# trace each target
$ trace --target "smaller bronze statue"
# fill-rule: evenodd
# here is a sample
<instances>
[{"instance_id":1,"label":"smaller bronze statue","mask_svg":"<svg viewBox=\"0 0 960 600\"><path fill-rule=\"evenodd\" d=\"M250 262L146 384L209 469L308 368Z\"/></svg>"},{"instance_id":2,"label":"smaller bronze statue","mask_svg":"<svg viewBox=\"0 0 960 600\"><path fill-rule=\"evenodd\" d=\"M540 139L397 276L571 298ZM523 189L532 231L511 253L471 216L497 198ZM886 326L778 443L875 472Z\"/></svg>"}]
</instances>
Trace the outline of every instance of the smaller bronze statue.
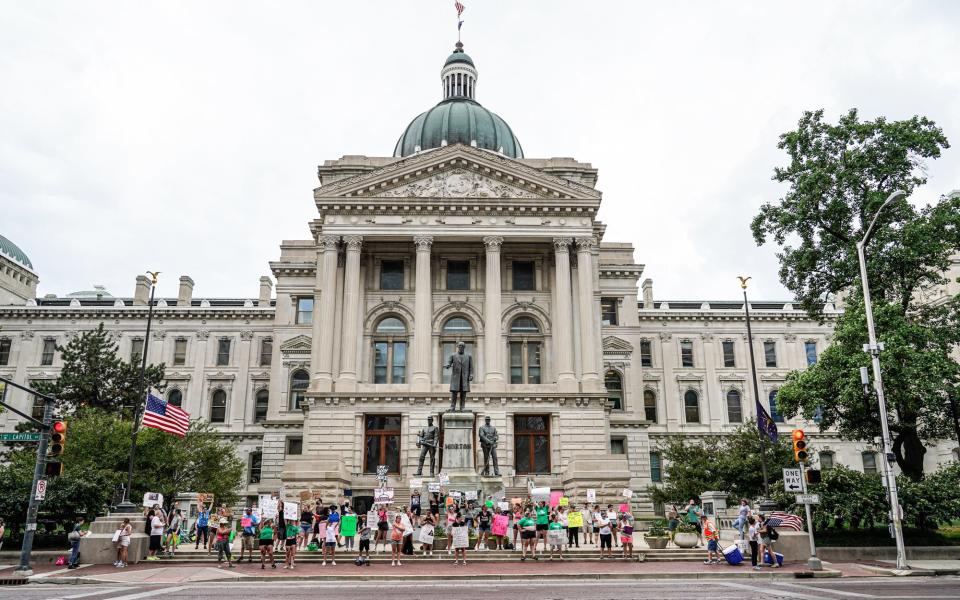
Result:
<instances>
[{"instance_id":1,"label":"smaller bronze statue","mask_svg":"<svg viewBox=\"0 0 960 600\"><path fill-rule=\"evenodd\" d=\"M434 477L435 467L435 458L439 440L439 428L433 425L433 416L427 416L427 426L419 432L416 445L420 450L418 469L416 473L417 476L422 475L424 462L428 452L430 457L430 477Z\"/></svg>"},{"instance_id":2,"label":"smaller bronze statue","mask_svg":"<svg viewBox=\"0 0 960 600\"><path fill-rule=\"evenodd\" d=\"M459 411L463 411L465 403L466 395L470 390L470 383L473 379L472 360L471 356L465 354L465 343L460 341L457 345L457 353L451 356L445 369L452 369L450 381L451 402L450 411L457 412L456 403L459 394Z\"/></svg>"},{"instance_id":3,"label":"smaller bronze statue","mask_svg":"<svg viewBox=\"0 0 960 600\"><path fill-rule=\"evenodd\" d=\"M491 418L486 415L484 425L479 428L479 438L484 456L484 465L482 475L489 476L490 462L492 458L494 473L495 476L500 476L496 448L498 440L498 433L495 427L491 423Z\"/></svg>"}]
</instances>

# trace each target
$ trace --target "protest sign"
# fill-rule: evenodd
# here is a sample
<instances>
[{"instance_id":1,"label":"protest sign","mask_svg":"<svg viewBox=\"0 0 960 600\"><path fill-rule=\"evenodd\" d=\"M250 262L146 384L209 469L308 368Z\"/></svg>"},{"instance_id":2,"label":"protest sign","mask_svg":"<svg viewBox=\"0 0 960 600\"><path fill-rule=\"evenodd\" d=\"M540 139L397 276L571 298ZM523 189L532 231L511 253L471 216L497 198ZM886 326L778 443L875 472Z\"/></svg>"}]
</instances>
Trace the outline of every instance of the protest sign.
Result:
<instances>
[{"instance_id":1,"label":"protest sign","mask_svg":"<svg viewBox=\"0 0 960 600\"><path fill-rule=\"evenodd\" d=\"M262 515L261 510L259 507L255 506L251 508L251 514L252 516L257 518L258 519L263 519Z\"/></svg>"},{"instance_id":2,"label":"protest sign","mask_svg":"<svg viewBox=\"0 0 960 600\"><path fill-rule=\"evenodd\" d=\"M572 511L568 513L568 527L572 528L577 526L578 528L583 526L583 514L579 511Z\"/></svg>"},{"instance_id":3,"label":"protest sign","mask_svg":"<svg viewBox=\"0 0 960 600\"><path fill-rule=\"evenodd\" d=\"M252 527L253 523L253 521L252 517L247 517L245 516L241 518L241 527L247 528L248 527Z\"/></svg>"},{"instance_id":4,"label":"protest sign","mask_svg":"<svg viewBox=\"0 0 960 600\"><path fill-rule=\"evenodd\" d=\"M346 537L353 537L356 535L357 525L357 515L343 515L340 520L341 526L340 534Z\"/></svg>"},{"instance_id":5,"label":"protest sign","mask_svg":"<svg viewBox=\"0 0 960 600\"><path fill-rule=\"evenodd\" d=\"M619 512L624 513L630 512L630 507L628 503L624 503L619 506Z\"/></svg>"},{"instance_id":6,"label":"protest sign","mask_svg":"<svg viewBox=\"0 0 960 600\"><path fill-rule=\"evenodd\" d=\"M596 490L594 489L587 489L586 493L587 501L587 502L594 503L596 502Z\"/></svg>"},{"instance_id":7,"label":"protest sign","mask_svg":"<svg viewBox=\"0 0 960 600\"><path fill-rule=\"evenodd\" d=\"M438 479L440 484L445 486L450 484L450 482L448 474L442 472L438 474Z\"/></svg>"},{"instance_id":8,"label":"protest sign","mask_svg":"<svg viewBox=\"0 0 960 600\"><path fill-rule=\"evenodd\" d=\"M548 543L553 546L562 546L566 541L566 533L561 528L556 530L548 530Z\"/></svg>"},{"instance_id":9,"label":"protest sign","mask_svg":"<svg viewBox=\"0 0 960 600\"><path fill-rule=\"evenodd\" d=\"M447 496L445 502L446 506L451 506L455 504L455 499L451 496Z\"/></svg>"},{"instance_id":10,"label":"protest sign","mask_svg":"<svg viewBox=\"0 0 960 600\"><path fill-rule=\"evenodd\" d=\"M305 502L311 500L312 498L312 494L310 490L302 490L299 494L299 498L301 502Z\"/></svg>"},{"instance_id":11,"label":"protest sign","mask_svg":"<svg viewBox=\"0 0 960 600\"><path fill-rule=\"evenodd\" d=\"M434 528L429 526L425 527L422 527L418 539L420 543L433 545L434 541Z\"/></svg>"},{"instance_id":12,"label":"protest sign","mask_svg":"<svg viewBox=\"0 0 960 600\"><path fill-rule=\"evenodd\" d=\"M491 530L494 536L503 536L507 535L509 519L506 515L496 515L493 519Z\"/></svg>"},{"instance_id":13,"label":"protest sign","mask_svg":"<svg viewBox=\"0 0 960 600\"><path fill-rule=\"evenodd\" d=\"M428 483L428 491L431 493L439 493L441 490L441 484L436 482L432 482Z\"/></svg>"},{"instance_id":14,"label":"protest sign","mask_svg":"<svg viewBox=\"0 0 960 600\"><path fill-rule=\"evenodd\" d=\"M622 492L622 496L629 499L632 498L633 494L633 490L629 489L630 488L624 488Z\"/></svg>"},{"instance_id":15,"label":"protest sign","mask_svg":"<svg viewBox=\"0 0 960 600\"><path fill-rule=\"evenodd\" d=\"M260 510L264 519L275 519L278 515L278 500L268 495L260 496Z\"/></svg>"},{"instance_id":16,"label":"protest sign","mask_svg":"<svg viewBox=\"0 0 960 600\"><path fill-rule=\"evenodd\" d=\"M378 523L378 513L372 510L367 513L367 519L366 523L370 528L375 529Z\"/></svg>"},{"instance_id":17,"label":"protest sign","mask_svg":"<svg viewBox=\"0 0 960 600\"><path fill-rule=\"evenodd\" d=\"M543 487L541 488L533 488L531 491L531 496L534 502L547 501L550 499L550 487Z\"/></svg>"},{"instance_id":18,"label":"protest sign","mask_svg":"<svg viewBox=\"0 0 960 600\"><path fill-rule=\"evenodd\" d=\"M468 527L465 526L461 527L451 527L452 535L452 547L455 549L465 549L469 547L469 531Z\"/></svg>"},{"instance_id":19,"label":"protest sign","mask_svg":"<svg viewBox=\"0 0 960 600\"><path fill-rule=\"evenodd\" d=\"M386 504L392 502L394 497L394 490L390 488L379 488L374 490L374 499L375 503L382 504Z\"/></svg>"},{"instance_id":20,"label":"protest sign","mask_svg":"<svg viewBox=\"0 0 960 600\"><path fill-rule=\"evenodd\" d=\"M555 491L550 493L549 500L549 506L552 508L559 506L560 501L563 496L563 491Z\"/></svg>"},{"instance_id":21,"label":"protest sign","mask_svg":"<svg viewBox=\"0 0 960 600\"><path fill-rule=\"evenodd\" d=\"M485 503L485 505L486 507L491 509L494 507L494 503L493 500L489 500L489 498Z\"/></svg>"},{"instance_id":22,"label":"protest sign","mask_svg":"<svg viewBox=\"0 0 960 600\"><path fill-rule=\"evenodd\" d=\"M417 490L422 489L423 484L423 480L419 478L412 478L410 481L409 486L411 490Z\"/></svg>"},{"instance_id":23,"label":"protest sign","mask_svg":"<svg viewBox=\"0 0 960 600\"><path fill-rule=\"evenodd\" d=\"M212 506L214 499L214 494L210 493L197 493L197 500L199 504L207 504Z\"/></svg>"},{"instance_id":24,"label":"protest sign","mask_svg":"<svg viewBox=\"0 0 960 600\"><path fill-rule=\"evenodd\" d=\"M460 491L452 490L454 491L450 491L450 497L454 498L455 499L459 499L462 497L462 493Z\"/></svg>"},{"instance_id":25,"label":"protest sign","mask_svg":"<svg viewBox=\"0 0 960 600\"><path fill-rule=\"evenodd\" d=\"M559 506L569 506L569 498L565 496L564 496L562 497L561 497L559 502Z\"/></svg>"},{"instance_id":26,"label":"protest sign","mask_svg":"<svg viewBox=\"0 0 960 600\"><path fill-rule=\"evenodd\" d=\"M284 519L289 523L296 522L299 520L299 507L298 503L289 501L284 501L283 510Z\"/></svg>"},{"instance_id":27,"label":"protest sign","mask_svg":"<svg viewBox=\"0 0 960 600\"><path fill-rule=\"evenodd\" d=\"M151 492L146 492L143 497L143 507L153 508L156 504L157 505L163 506L163 495L159 493Z\"/></svg>"},{"instance_id":28,"label":"protest sign","mask_svg":"<svg viewBox=\"0 0 960 600\"><path fill-rule=\"evenodd\" d=\"M465 499L469 501L470 500L477 500L477 492L474 490L469 490L465 492Z\"/></svg>"},{"instance_id":29,"label":"protest sign","mask_svg":"<svg viewBox=\"0 0 960 600\"><path fill-rule=\"evenodd\" d=\"M508 511L510 508L510 504L507 502L502 501L498 503L498 508L502 511Z\"/></svg>"}]
</instances>

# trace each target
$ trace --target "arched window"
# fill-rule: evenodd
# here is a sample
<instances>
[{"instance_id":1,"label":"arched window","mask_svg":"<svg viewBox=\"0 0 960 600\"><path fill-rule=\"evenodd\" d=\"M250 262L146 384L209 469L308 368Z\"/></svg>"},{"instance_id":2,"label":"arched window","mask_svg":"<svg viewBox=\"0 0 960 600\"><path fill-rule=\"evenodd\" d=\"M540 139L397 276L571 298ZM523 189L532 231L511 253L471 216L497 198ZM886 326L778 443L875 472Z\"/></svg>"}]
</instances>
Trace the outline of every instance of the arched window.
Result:
<instances>
[{"instance_id":1,"label":"arched window","mask_svg":"<svg viewBox=\"0 0 960 600\"><path fill-rule=\"evenodd\" d=\"M624 407L623 402L623 390L621 375L615 371L611 370L606 372L604 381L607 392L608 404L612 410L622 411Z\"/></svg>"},{"instance_id":2,"label":"arched window","mask_svg":"<svg viewBox=\"0 0 960 600\"><path fill-rule=\"evenodd\" d=\"M301 369L293 372L291 376L289 394L289 410L300 410L303 401L305 397L305 393L309 386L309 373Z\"/></svg>"},{"instance_id":3,"label":"arched window","mask_svg":"<svg viewBox=\"0 0 960 600\"><path fill-rule=\"evenodd\" d=\"M258 391L255 397L255 407L254 422L259 423L265 421L267 417L269 401L269 394L268 390L264 389L259 391Z\"/></svg>"},{"instance_id":4,"label":"arched window","mask_svg":"<svg viewBox=\"0 0 960 600\"><path fill-rule=\"evenodd\" d=\"M183 406L182 405L183 395L181 390L174 388L168 392L167 397L167 402L171 405L179 407Z\"/></svg>"},{"instance_id":5,"label":"arched window","mask_svg":"<svg viewBox=\"0 0 960 600\"><path fill-rule=\"evenodd\" d=\"M784 418L779 412L777 407L776 398L778 390L773 390L768 394L769 403L769 407L771 419L776 423L784 423Z\"/></svg>"},{"instance_id":6,"label":"arched window","mask_svg":"<svg viewBox=\"0 0 960 600\"><path fill-rule=\"evenodd\" d=\"M215 391L212 397L210 419L210 423L225 423L227 400L227 393L221 389Z\"/></svg>"},{"instance_id":7,"label":"arched window","mask_svg":"<svg viewBox=\"0 0 960 600\"><path fill-rule=\"evenodd\" d=\"M407 340L407 328L404 322L398 318L390 316L380 320L375 328L373 346L374 355L373 360L373 378L375 384L405 383L406 375L408 341Z\"/></svg>"},{"instance_id":8,"label":"arched window","mask_svg":"<svg viewBox=\"0 0 960 600\"><path fill-rule=\"evenodd\" d=\"M441 347L441 367L445 366L451 357L457 350L457 344L462 341L465 345L465 354L474 357L475 339L475 331L470 321L460 316L455 316L446 320L441 329L441 337L440 341ZM442 383L449 383L452 370L440 368Z\"/></svg>"},{"instance_id":9,"label":"arched window","mask_svg":"<svg viewBox=\"0 0 960 600\"><path fill-rule=\"evenodd\" d=\"M654 423L658 422L657 415L657 398L655 392L652 390L646 389L643 394L644 402L644 411L645 419Z\"/></svg>"},{"instance_id":10,"label":"arched window","mask_svg":"<svg viewBox=\"0 0 960 600\"><path fill-rule=\"evenodd\" d=\"M742 406L742 396L739 390L732 389L727 392L726 399L727 403L728 419L729 423L742 423L743 419Z\"/></svg>"},{"instance_id":11,"label":"arched window","mask_svg":"<svg viewBox=\"0 0 960 600\"><path fill-rule=\"evenodd\" d=\"M529 316L519 316L512 321L509 330L510 384L540 384L542 372L542 335L539 323Z\"/></svg>"},{"instance_id":12,"label":"arched window","mask_svg":"<svg viewBox=\"0 0 960 600\"><path fill-rule=\"evenodd\" d=\"M693 390L687 390L684 395L685 423L700 423L699 394Z\"/></svg>"}]
</instances>

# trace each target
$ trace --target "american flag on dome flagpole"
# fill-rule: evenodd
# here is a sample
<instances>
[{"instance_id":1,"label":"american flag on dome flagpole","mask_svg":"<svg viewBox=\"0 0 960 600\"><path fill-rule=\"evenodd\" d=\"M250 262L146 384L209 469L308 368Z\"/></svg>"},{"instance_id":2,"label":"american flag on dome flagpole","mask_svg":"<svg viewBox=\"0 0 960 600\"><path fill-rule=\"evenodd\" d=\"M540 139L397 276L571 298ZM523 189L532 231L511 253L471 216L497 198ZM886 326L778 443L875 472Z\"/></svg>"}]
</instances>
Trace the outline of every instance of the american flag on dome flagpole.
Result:
<instances>
[{"instance_id":1,"label":"american flag on dome flagpole","mask_svg":"<svg viewBox=\"0 0 960 600\"><path fill-rule=\"evenodd\" d=\"M770 526L783 528L798 531L802 531L803 527L803 519L799 516L780 511L773 512L768 516L767 523Z\"/></svg>"},{"instance_id":2,"label":"american flag on dome flagpole","mask_svg":"<svg viewBox=\"0 0 960 600\"><path fill-rule=\"evenodd\" d=\"M458 42L460 39L460 31L464 22L460 18L462 14L465 9L465 7L459 0L455 0L455 8L457 12L458 22Z\"/></svg>"},{"instance_id":3,"label":"american flag on dome flagpole","mask_svg":"<svg viewBox=\"0 0 960 600\"><path fill-rule=\"evenodd\" d=\"M183 438L188 430L190 418L189 414L181 409L148 392L148 396L145 410L142 421L143 426L160 430Z\"/></svg>"}]
</instances>

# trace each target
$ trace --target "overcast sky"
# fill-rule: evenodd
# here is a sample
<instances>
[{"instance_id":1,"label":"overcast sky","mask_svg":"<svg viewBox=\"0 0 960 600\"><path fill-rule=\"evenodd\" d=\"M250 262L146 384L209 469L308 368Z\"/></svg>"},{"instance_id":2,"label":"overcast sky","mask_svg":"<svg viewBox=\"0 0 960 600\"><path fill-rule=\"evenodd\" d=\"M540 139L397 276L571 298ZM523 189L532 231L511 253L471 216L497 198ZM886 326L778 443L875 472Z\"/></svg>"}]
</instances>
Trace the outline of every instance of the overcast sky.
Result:
<instances>
[{"instance_id":1,"label":"overcast sky","mask_svg":"<svg viewBox=\"0 0 960 600\"><path fill-rule=\"evenodd\" d=\"M1 1L0 21L0 232L22 247L41 276L39 294L62 294L103 283L114 295L132 296L135 276L147 269L163 271L158 294L175 297L178 275L189 274L196 280L195 297L253 296L282 239L308 239L317 164L346 154L389 155L408 121L440 100L439 70L457 38L453 0L335 2ZM853 106L866 118L929 116L957 147L929 166L930 182L913 200L926 203L960 186L960 6L958 2L600 2L465 0L463 40L479 71L477 100L508 121L529 157L571 156L598 167L606 241L631 242L659 299L725 299L738 297L737 273L754 276L753 298L785 299L772 246L755 247L748 226L758 207L784 191L769 178L785 155L775 148L779 134L793 128L805 109L825 108L831 120Z\"/></svg>"}]
</instances>

